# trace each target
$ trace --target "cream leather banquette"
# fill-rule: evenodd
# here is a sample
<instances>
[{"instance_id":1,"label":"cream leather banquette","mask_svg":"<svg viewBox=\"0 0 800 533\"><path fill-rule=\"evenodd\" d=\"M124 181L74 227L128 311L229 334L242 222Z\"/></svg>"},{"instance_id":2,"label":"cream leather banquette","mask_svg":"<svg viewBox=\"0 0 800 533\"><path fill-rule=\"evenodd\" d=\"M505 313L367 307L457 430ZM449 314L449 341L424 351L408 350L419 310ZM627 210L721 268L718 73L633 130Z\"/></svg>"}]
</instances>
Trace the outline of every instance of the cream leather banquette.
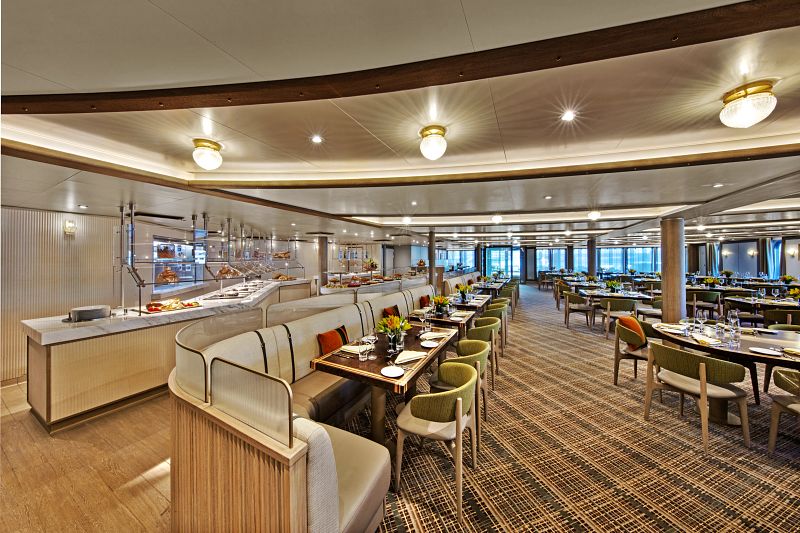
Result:
<instances>
[{"instance_id":1,"label":"cream leather banquette","mask_svg":"<svg viewBox=\"0 0 800 533\"><path fill-rule=\"evenodd\" d=\"M478 277L482 275L478 270L473 272L450 278L444 280L444 291L446 295L453 294L457 292L456 287L459 284L467 284L470 282L468 281L477 282Z\"/></svg>"}]
</instances>

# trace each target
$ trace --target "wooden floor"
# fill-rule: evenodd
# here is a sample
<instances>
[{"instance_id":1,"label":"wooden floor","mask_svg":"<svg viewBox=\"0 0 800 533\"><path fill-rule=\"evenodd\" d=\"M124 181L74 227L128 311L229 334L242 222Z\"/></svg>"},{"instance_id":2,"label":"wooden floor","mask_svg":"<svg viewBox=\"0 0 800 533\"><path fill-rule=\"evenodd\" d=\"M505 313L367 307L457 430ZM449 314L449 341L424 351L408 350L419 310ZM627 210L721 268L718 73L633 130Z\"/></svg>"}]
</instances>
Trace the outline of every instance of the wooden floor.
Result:
<instances>
[{"instance_id":1,"label":"wooden floor","mask_svg":"<svg viewBox=\"0 0 800 533\"><path fill-rule=\"evenodd\" d=\"M166 395L61 432L50 437L31 414L25 399L25 383L3 388L0 392L2 415L0 422L0 443L2 450L0 480L0 531L91 531L114 532L169 530L169 403Z\"/></svg>"}]
</instances>

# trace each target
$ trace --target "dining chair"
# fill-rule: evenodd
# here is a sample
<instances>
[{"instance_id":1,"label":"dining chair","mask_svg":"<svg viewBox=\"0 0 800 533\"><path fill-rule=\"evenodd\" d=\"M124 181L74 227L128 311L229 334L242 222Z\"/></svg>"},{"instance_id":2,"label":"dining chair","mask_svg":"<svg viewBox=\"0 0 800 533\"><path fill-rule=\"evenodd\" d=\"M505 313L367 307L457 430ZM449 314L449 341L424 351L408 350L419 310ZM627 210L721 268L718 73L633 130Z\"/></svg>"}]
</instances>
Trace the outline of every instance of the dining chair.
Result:
<instances>
[{"instance_id":1,"label":"dining chair","mask_svg":"<svg viewBox=\"0 0 800 533\"><path fill-rule=\"evenodd\" d=\"M488 420L488 382L485 378L489 355L491 351L491 344L487 341L466 339L459 341L456 345L456 351L457 357L447 359L444 363L459 363L474 366L477 361L479 365L479 370L477 388L480 392L480 397L476 398L476 409L477 417L476 422L478 449L479 451L482 428L480 413L483 404L483 422ZM441 392L452 390L454 386L444 382L438 378L438 368L431 377L429 383L431 392Z\"/></svg>"},{"instance_id":2,"label":"dining chair","mask_svg":"<svg viewBox=\"0 0 800 533\"><path fill-rule=\"evenodd\" d=\"M648 343L650 338L658 338L651 324L632 317L622 317L618 319L615 329L613 384L618 386L619 365L622 360L632 360L634 369L634 379L638 379L638 361L646 362L649 350ZM635 332L637 324L639 330ZM630 322L629 318L636 323Z\"/></svg>"},{"instance_id":3,"label":"dining chair","mask_svg":"<svg viewBox=\"0 0 800 533\"><path fill-rule=\"evenodd\" d=\"M490 304L487 308L487 310L483 312L482 317L490 317L499 318L501 321L501 328L500 335L502 354L503 356L507 340L508 329L507 314L507 306L504 304Z\"/></svg>"},{"instance_id":4,"label":"dining chair","mask_svg":"<svg viewBox=\"0 0 800 533\"><path fill-rule=\"evenodd\" d=\"M765 364L764 383L763 391L766 393L768 392L769 386L772 379L772 375L775 365L767 363ZM772 324L767 327L771 330L786 331L800 332L800 325L788 324Z\"/></svg>"},{"instance_id":5,"label":"dining chair","mask_svg":"<svg viewBox=\"0 0 800 533\"><path fill-rule=\"evenodd\" d=\"M610 330L611 323L621 316L636 315L637 301L632 299L614 298L600 299L599 305L605 333L605 338L608 339Z\"/></svg>"},{"instance_id":6,"label":"dining chair","mask_svg":"<svg viewBox=\"0 0 800 533\"><path fill-rule=\"evenodd\" d=\"M565 302L564 321L568 330L569 328L570 315L573 313L581 313L585 315L587 326L593 332L593 317L595 309L590 303L588 299L574 292L569 291L565 291Z\"/></svg>"},{"instance_id":7,"label":"dining chair","mask_svg":"<svg viewBox=\"0 0 800 533\"><path fill-rule=\"evenodd\" d=\"M693 318L699 308L710 312L710 317L719 316L723 316L721 293L716 291L687 291L687 311Z\"/></svg>"},{"instance_id":8,"label":"dining chair","mask_svg":"<svg viewBox=\"0 0 800 533\"><path fill-rule=\"evenodd\" d=\"M773 324L800 324L800 310L776 309L770 309L763 312L765 325L767 327Z\"/></svg>"},{"instance_id":9,"label":"dining chair","mask_svg":"<svg viewBox=\"0 0 800 533\"><path fill-rule=\"evenodd\" d=\"M557 310L561 310L561 301L563 298L563 291L570 289L566 283L559 279L554 284L554 296L556 303Z\"/></svg>"},{"instance_id":10,"label":"dining chair","mask_svg":"<svg viewBox=\"0 0 800 533\"><path fill-rule=\"evenodd\" d=\"M648 420L654 390L665 390L679 393L680 415L683 416L684 396L688 394L696 398L701 420L702 441L704 450L708 451L708 435L709 399L727 400L736 402L740 411L741 424L745 446L750 448L750 439L746 391L733 384L745 380L745 367L738 364L663 345L659 342L651 342L648 357L646 390L644 404L644 420ZM658 374L654 375L654 366L659 366Z\"/></svg>"},{"instance_id":11,"label":"dining chair","mask_svg":"<svg viewBox=\"0 0 800 533\"><path fill-rule=\"evenodd\" d=\"M490 349L489 358L491 373L491 387L493 391L495 387L495 375L499 375L499 356L501 352L500 332L501 324L501 319L494 317L483 317L474 320L473 327L467 331L466 339L471 340L478 340L490 343Z\"/></svg>"},{"instance_id":12,"label":"dining chair","mask_svg":"<svg viewBox=\"0 0 800 533\"><path fill-rule=\"evenodd\" d=\"M637 306L636 315L643 317L643 319L649 318L660 319L662 318L662 313L663 297L654 297L651 303L651 307L645 308Z\"/></svg>"},{"instance_id":13,"label":"dining chair","mask_svg":"<svg viewBox=\"0 0 800 533\"><path fill-rule=\"evenodd\" d=\"M723 317L727 315L729 311L736 310L740 321L739 323L746 322L751 326L755 326L760 323L764 323L764 315L757 313L755 307L750 303L736 301L726 300L724 302L724 313Z\"/></svg>"},{"instance_id":14,"label":"dining chair","mask_svg":"<svg viewBox=\"0 0 800 533\"><path fill-rule=\"evenodd\" d=\"M438 378L454 388L445 392L422 394L413 397L408 404L403 407L397 418L397 447L395 461L395 493L399 493L400 489L404 440L411 434L434 440L447 442L455 464L455 476L457 507L457 518L460 524L463 520L462 498L463 480L462 470L463 442L463 432L468 429L471 435L472 455L472 467L477 465L477 452L475 403L478 372L475 367L459 363L444 362L438 370ZM479 368L479 362L474 364Z\"/></svg>"},{"instance_id":15,"label":"dining chair","mask_svg":"<svg viewBox=\"0 0 800 533\"><path fill-rule=\"evenodd\" d=\"M512 287L506 287L499 292L499 297L501 298L496 298L495 301L504 299L508 299L511 312L511 316L513 321L516 305L517 305L515 289Z\"/></svg>"},{"instance_id":16,"label":"dining chair","mask_svg":"<svg viewBox=\"0 0 800 533\"><path fill-rule=\"evenodd\" d=\"M768 455L772 455L775 449L779 422L781 413L786 413L796 416L800 416L800 371L788 369L780 369L775 372L774 382L775 386L788 394L775 394L771 395L773 401L771 411L771 418L768 443Z\"/></svg>"}]
</instances>

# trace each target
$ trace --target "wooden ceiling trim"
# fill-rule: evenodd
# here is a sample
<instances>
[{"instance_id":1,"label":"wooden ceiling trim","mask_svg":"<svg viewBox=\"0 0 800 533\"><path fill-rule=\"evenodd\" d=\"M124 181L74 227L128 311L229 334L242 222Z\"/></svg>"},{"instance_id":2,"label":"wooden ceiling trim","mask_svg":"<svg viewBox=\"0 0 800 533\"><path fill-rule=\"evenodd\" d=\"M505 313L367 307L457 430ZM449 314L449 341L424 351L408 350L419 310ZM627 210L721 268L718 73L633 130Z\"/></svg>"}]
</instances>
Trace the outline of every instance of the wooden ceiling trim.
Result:
<instances>
[{"instance_id":1,"label":"wooden ceiling trim","mask_svg":"<svg viewBox=\"0 0 800 533\"><path fill-rule=\"evenodd\" d=\"M424 175L378 178L333 178L321 180L295 179L289 180L258 180L210 179L199 177L192 180L193 187L201 188L254 189L295 189L377 187L449 184L561 177L672 168L794 156L800 155L800 143L788 144L705 153L576 165L569 165L536 169L431 175Z\"/></svg>"},{"instance_id":2,"label":"wooden ceiling trim","mask_svg":"<svg viewBox=\"0 0 800 533\"><path fill-rule=\"evenodd\" d=\"M2 114L39 114L112 112L220 107L317 100L400 91L530 72L698 44L800 25L800 11L795 0L753 0L699 11L533 42L418 62L331 75L282 80L207 86L146 90L90 93L23 95L4 95Z\"/></svg>"}]
</instances>

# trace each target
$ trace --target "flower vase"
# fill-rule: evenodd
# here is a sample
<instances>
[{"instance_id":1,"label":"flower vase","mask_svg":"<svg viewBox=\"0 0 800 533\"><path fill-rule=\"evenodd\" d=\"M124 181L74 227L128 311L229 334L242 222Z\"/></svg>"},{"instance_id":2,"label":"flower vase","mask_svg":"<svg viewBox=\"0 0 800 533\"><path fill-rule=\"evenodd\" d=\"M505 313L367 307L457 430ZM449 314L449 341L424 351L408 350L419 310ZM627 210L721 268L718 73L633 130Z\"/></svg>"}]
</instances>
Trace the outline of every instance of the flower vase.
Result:
<instances>
[{"instance_id":1,"label":"flower vase","mask_svg":"<svg viewBox=\"0 0 800 533\"><path fill-rule=\"evenodd\" d=\"M460 291L460 296L462 303L467 303L467 295L466 291L462 291L461 293Z\"/></svg>"},{"instance_id":2,"label":"flower vase","mask_svg":"<svg viewBox=\"0 0 800 533\"><path fill-rule=\"evenodd\" d=\"M435 310L435 314L437 318L443 318L445 314L445 309L447 309L443 306L436 306Z\"/></svg>"}]
</instances>

